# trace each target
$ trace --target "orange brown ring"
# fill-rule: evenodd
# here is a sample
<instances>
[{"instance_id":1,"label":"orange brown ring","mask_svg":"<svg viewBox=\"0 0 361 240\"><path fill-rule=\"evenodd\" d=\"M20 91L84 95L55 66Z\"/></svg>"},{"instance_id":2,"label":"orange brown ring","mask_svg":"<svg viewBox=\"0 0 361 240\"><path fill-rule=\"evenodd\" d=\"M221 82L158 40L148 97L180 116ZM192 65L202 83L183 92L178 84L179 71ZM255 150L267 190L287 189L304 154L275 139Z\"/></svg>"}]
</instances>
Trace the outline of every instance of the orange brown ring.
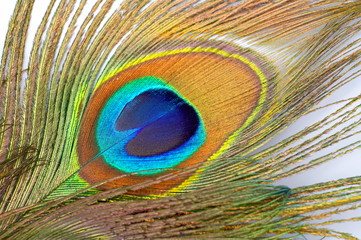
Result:
<instances>
[{"instance_id":1,"label":"orange brown ring","mask_svg":"<svg viewBox=\"0 0 361 240\"><path fill-rule=\"evenodd\" d=\"M180 53L161 57L143 62L122 71L111 78L99 87L88 102L86 110L83 116L79 134L77 150L80 164L83 166L80 171L80 176L90 184L94 184L117 176L127 174L108 165L101 156L89 162L93 158L100 153L95 138L95 128L100 111L107 101L116 91L127 83L142 77L151 76L162 79L177 90L181 95L188 99L201 115L205 125L207 134L206 142L191 157L179 164L175 168L183 169L192 165L206 161L211 155L217 151L232 133L241 127L257 106L261 90L261 85L259 77L247 64L237 59L208 52L192 52L188 53ZM176 170L170 170L153 175L130 175L116 180L110 181L97 188L105 190L124 186L128 186L176 172ZM179 176L150 186L146 188L132 192L141 195L161 194L179 185L190 176ZM224 83L217 83L223 80Z\"/></svg>"}]
</instances>

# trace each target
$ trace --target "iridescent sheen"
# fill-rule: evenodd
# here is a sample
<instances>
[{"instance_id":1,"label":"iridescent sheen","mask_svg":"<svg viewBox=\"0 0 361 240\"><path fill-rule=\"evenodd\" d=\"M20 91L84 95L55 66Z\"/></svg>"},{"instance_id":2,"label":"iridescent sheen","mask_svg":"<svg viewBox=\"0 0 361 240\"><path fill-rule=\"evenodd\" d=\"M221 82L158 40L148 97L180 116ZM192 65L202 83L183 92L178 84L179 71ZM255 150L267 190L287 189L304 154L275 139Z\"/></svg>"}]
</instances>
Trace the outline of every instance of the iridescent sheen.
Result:
<instances>
[{"instance_id":1,"label":"iridescent sheen","mask_svg":"<svg viewBox=\"0 0 361 240\"><path fill-rule=\"evenodd\" d=\"M159 79L152 77L144 77L129 83L120 89L108 100L100 114L96 127L96 141L102 155L107 163L118 170L129 173L137 172L147 175L161 172L163 169L167 169L175 166L186 159L200 147L205 140L206 136L204 127L194 108L185 101L175 91ZM147 146L148 143L152 144Z\"/></svg>"}]
</instances>

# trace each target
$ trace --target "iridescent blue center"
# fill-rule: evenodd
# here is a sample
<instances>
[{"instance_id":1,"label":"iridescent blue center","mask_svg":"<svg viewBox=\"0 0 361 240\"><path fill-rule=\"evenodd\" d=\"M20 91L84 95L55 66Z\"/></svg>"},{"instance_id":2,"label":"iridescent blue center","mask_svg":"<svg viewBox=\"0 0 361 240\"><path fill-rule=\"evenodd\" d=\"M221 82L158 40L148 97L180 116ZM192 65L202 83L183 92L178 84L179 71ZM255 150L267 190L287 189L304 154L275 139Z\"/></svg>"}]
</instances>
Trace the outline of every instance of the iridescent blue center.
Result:
<instances>
[{"instance_id":1,"label":"iridescent blue center","mask_svg":"<svg viewBox=\"0 0 361 240\"><path fill-rule=\"evenodd\" d=\"M188 141L195 133L199 125L199 119L197 114L193 107L188 104L171 91L162 89L149 90L135 97L131 102L127 103L120 115L118 116L115 127L115 130L122 131L139 128L138 134L134 138L130 140L126 146L126 150L130 155L143 157L157 155L170 151L179 147Z\"/></svg>"},{"instance_id":2,"label":"iridescent blue center","mask_svg":"<svg viewBox=\"0 0 361 240\"><path fill-rule=\"evenodd\" d=\"M113 167L125 172L139 172L143 175L155 174L175 166L188 158L204 143L206 135L204 126L199 115L193 106L172 88L159 79L152 77L144 77L127 84L116 92L111 97L106 103L98 119L96 130L96 139L102 155L107 163Z\"/></svg>"}]
</instances>

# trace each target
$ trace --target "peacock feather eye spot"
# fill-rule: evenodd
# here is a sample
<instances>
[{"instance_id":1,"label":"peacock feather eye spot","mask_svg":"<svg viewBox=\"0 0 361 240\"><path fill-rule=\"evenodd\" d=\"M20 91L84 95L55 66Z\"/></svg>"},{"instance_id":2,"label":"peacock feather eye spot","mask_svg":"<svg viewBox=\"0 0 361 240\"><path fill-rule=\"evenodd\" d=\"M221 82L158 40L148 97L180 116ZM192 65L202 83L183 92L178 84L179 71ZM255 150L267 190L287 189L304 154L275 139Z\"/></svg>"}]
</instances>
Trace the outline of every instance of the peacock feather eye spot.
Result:
<instances>
[{"instance_id":1,"label":"peacock feather eye spot","mask_svg":"<svg viewBox=\"0 0 361 240\"><path fill-rule=\"evenodd\" d=\"M219 49L198 47L167 51L147 56L124 65L110 77L101 81L87 104L79 133L77 151L81 167L80 176L89 183L95 183L119 176L124 176L118 180L113 180L98 187L100 189L110 189L142 182L193 166L197 166L227 149L240 129L255 118L265 99L266 79L257 62L252 62L236 52L227 52ZM169 190L182 184L190 177L185 175L156 184L147 189L136 191L140 195L159 194L158 190Z\"/></svg>"},{"instance_id":2,"label":"peacock feather eye spot","mask_svg":"<svg viewBox=\"0 0 361 240\"><path fill-rule=\"evenodd\" d=\"M188 104L173 92L163 89L153 89L142 93L126 104L120 115L118 117L116 123L116 130L121 131L134 128L139 128L137 135L129 141L125 148L128 154L134 156L145 157L157 155L170 151L179 147L188 141L196 132L199 126L200 122L199 118L194 108Z\"/></svg>"}]
</instances>

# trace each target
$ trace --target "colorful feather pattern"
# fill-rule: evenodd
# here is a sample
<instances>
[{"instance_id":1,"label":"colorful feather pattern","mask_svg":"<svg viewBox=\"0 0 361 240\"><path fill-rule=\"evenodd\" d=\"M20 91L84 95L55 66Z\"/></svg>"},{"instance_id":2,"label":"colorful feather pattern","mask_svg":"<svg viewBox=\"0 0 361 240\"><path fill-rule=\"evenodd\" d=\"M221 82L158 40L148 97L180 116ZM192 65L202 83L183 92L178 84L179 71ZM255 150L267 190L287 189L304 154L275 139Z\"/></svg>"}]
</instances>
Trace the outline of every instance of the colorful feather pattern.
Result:
<instances>
[{"instance_id":1,"label":"colorful feather pattern","mask_svg":"<svg viewBox=\"0 0 361 240\"><path fill-rule=\"evenodd\" d=\"M328 229L325 225L340 222L361 220L361 217L337 220L329 219L338 213L358 208L361 202L360 187L361 177L352 177L291 189L285 186L277 186L276 181L309 169L360 148L359 140L314 157L321 151L360 133L360 96L340 101L338 110L291 136L270 146L264 147L267 142L299 118L320 109L317 104L344 85L354 81L360 76L361 41L355 37L361 27L361 3L357 0L301 0L229 0L154 0L123 1L107 0L51 0L34 38L30 57L25 54L27 36L35 0L18 0L6 36L0 70L0 239L153 239L165 238L206 239L210 238L269 239L291 239L312 236L357 239L349 234Z\"/></svg>"}]
</instances>

